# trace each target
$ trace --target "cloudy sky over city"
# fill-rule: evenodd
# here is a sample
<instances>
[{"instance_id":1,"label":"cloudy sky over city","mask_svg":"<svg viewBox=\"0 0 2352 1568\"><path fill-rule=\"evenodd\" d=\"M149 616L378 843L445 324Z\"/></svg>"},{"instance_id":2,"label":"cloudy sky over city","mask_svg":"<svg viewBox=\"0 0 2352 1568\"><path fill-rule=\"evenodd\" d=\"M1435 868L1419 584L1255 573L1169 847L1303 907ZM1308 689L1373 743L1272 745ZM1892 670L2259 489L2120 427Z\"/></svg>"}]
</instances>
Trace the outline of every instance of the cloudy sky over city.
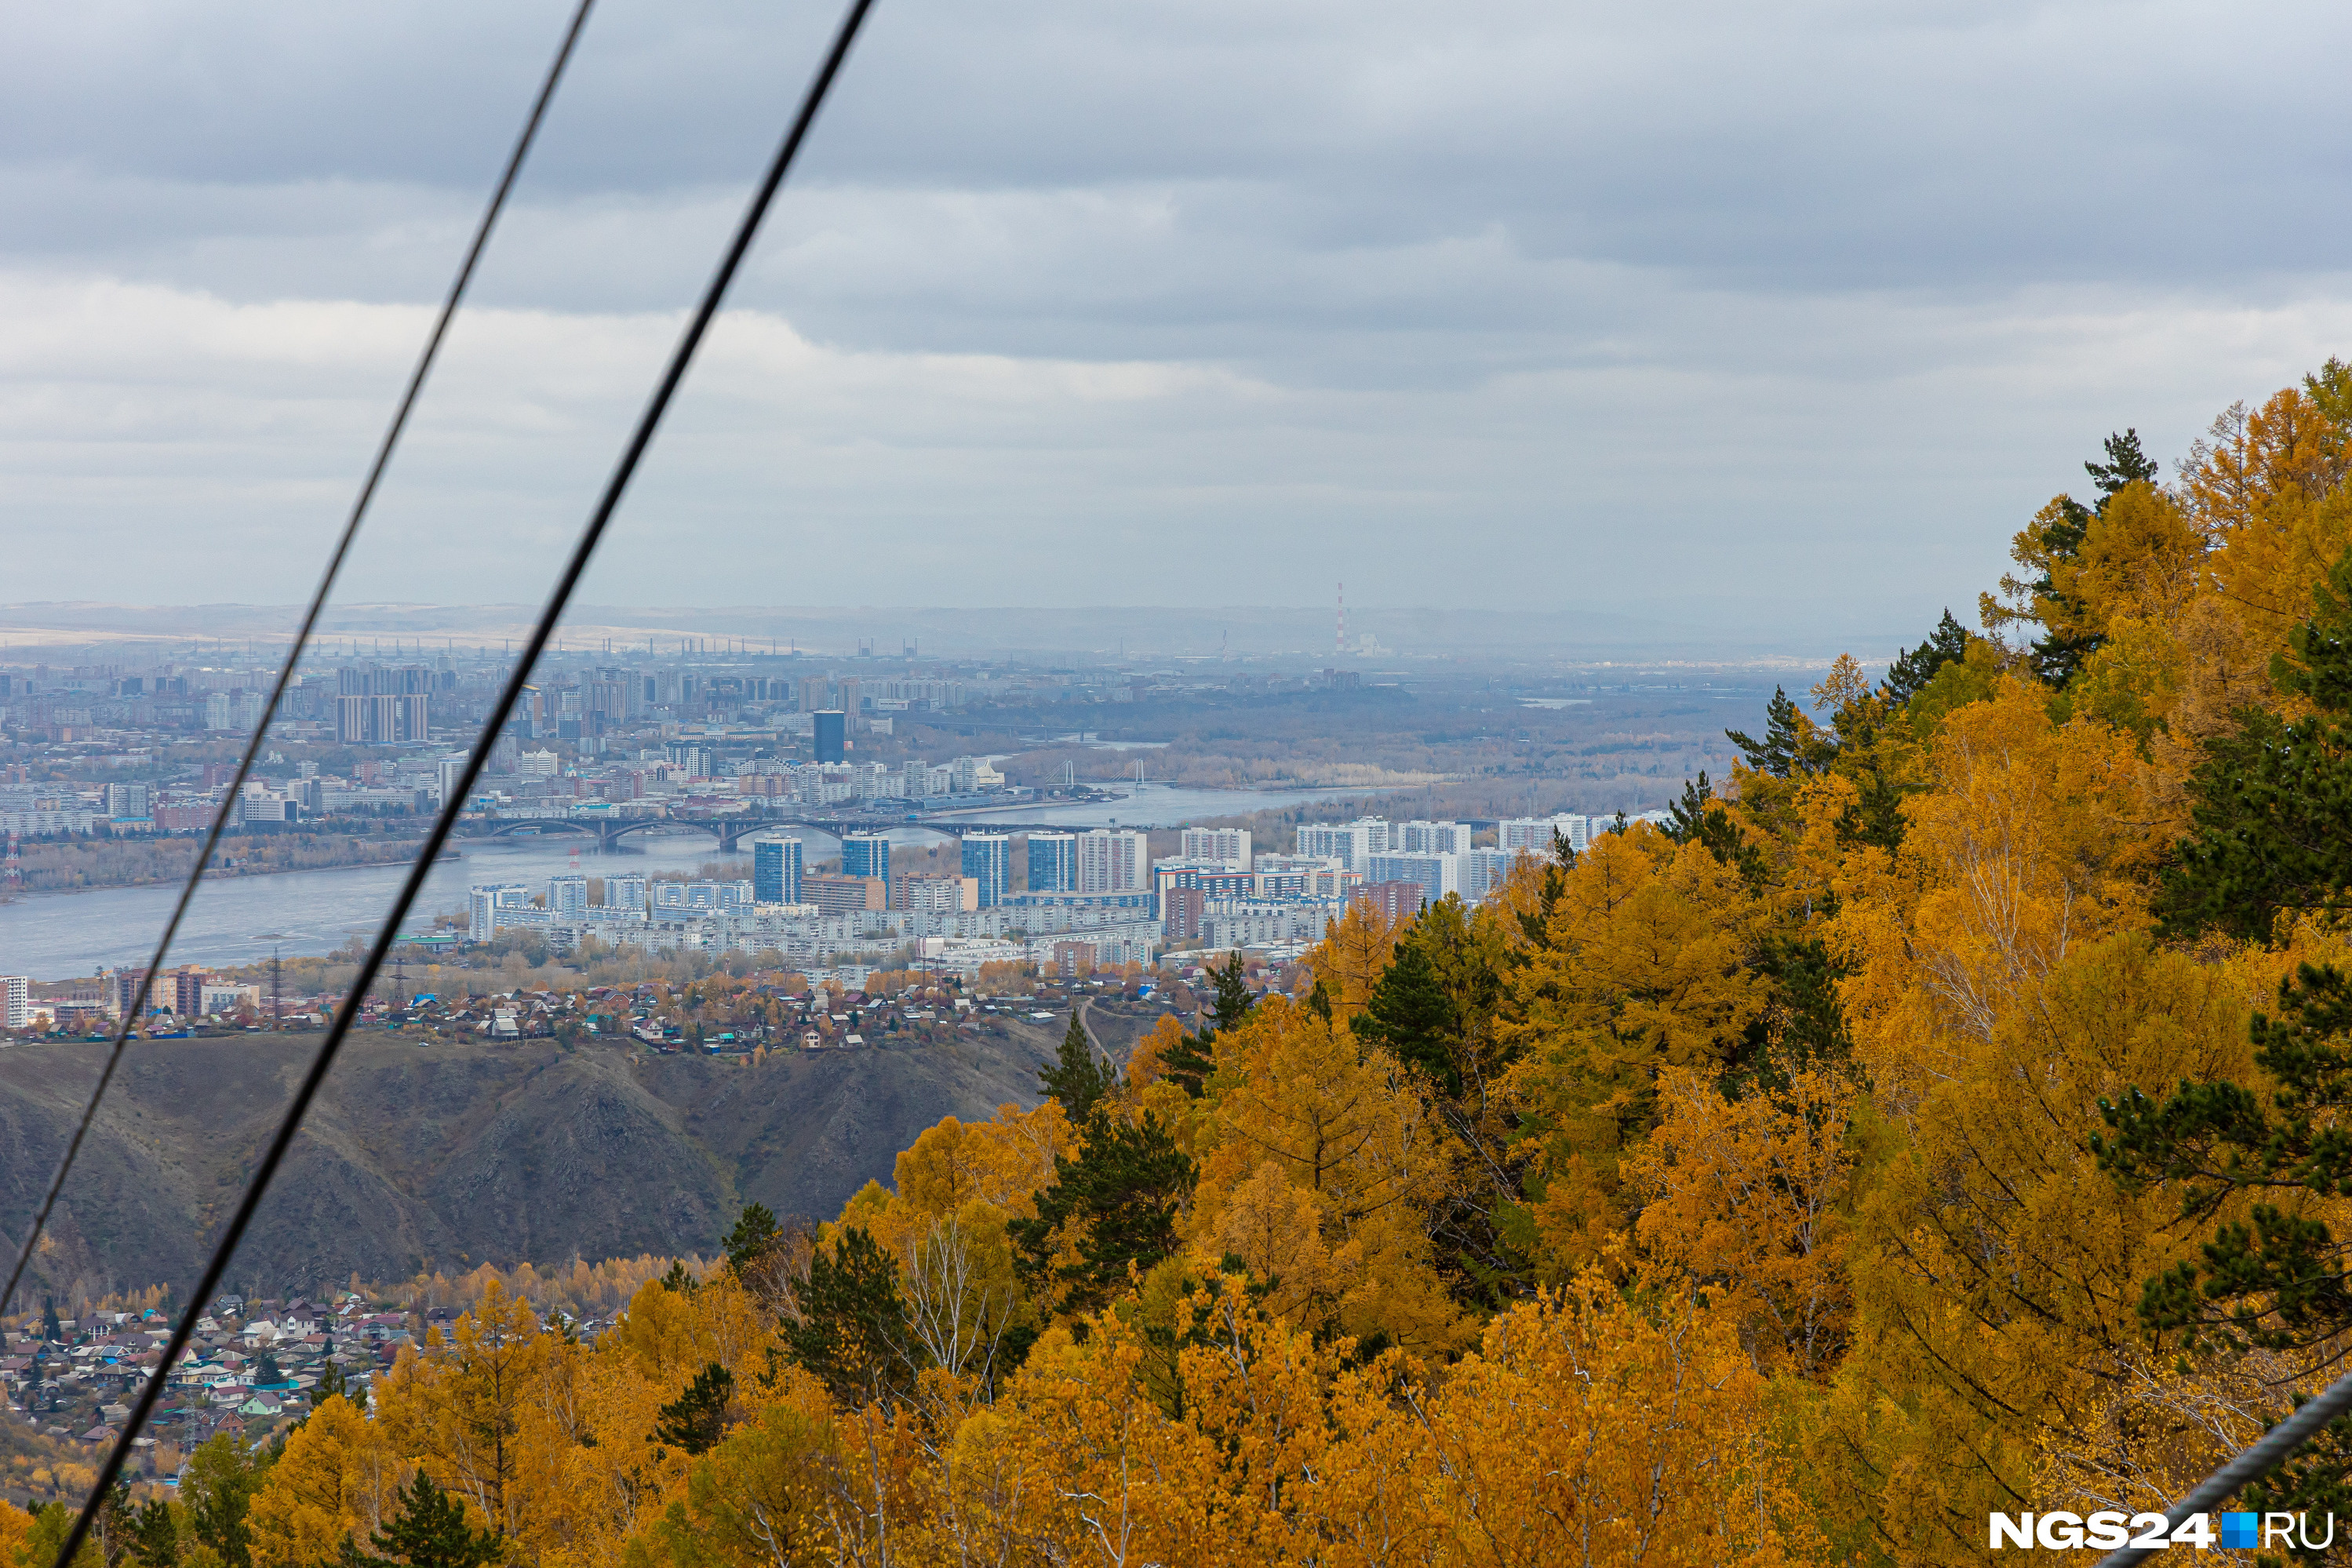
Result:
<instances>
[{"instance_id":1,"label":"cloudy sky over city","mask_svg":"<svg viewBox=\"0 0 2352 1568\"><path fill-rule=\"evenodd\" d=\"M606 601L1038 606L1314 604L1477 606L1823 635L1910 630L1997 577L2011 532L2124 424L2169 464L2230 401L2259 398L2352 344L2340 84L2352 14L2320 5L1476 5L884 0L585 596ZM306 591L564 19L570 0L385 5L11 2L0 86L0 497L15 569L6 600L285 601ZM834 21L829 9L678 0L604 0L385 497L352 594L468 603L535 598L592 497Z\"/></svg>"}]
</instances>

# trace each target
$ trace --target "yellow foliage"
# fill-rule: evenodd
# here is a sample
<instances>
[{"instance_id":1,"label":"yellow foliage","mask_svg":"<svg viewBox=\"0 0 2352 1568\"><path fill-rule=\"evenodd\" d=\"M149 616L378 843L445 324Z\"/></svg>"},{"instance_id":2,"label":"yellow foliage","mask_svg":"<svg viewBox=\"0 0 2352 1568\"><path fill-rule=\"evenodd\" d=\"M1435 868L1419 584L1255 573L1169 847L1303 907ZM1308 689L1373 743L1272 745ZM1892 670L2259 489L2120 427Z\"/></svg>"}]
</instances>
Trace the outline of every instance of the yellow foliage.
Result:
<instances>
[{"instance_id":1,"label":"yellow foliage","mask_svg":"<svg viewBox=\"0 0 2352 1568\"><path fill-rule=\"evenodd\" d=\"M898 1156L894 1176L898 1197L927 1217L953 1214L973 1199L990 1204L1012 1217L1034 1217L1035 1194L1052 1182L1055 1156L1070 1154L1076 1134L1058 1100L1047 1099L1032 1111L1004 1103L991 1122L965 1124L950 1115L919 1135L912 1146Z\"/></svg>"},{"instance_id":2,"label":"yellow foliage","mask_svg":"<svg viewBox=\"0 0 2352 1568\"><path fill-rule=\"evenodd\" d=\"M1722 1063L1764 1009L1766 988L1747 964L1761 912L1735 872L1697 842L1679 846L1644 824L1599 839L1570 873L1546 929L1547 942L1510 974L1498 1036L1521 1052L1507 1088L1545 1147L1544 1190L1536 1218L1554 1260L1570 1270L1598 1258L1629 1218L1617 1166L1624 1153L1654 1123L1656 1074L1664 1068Z\"/></svg>"},{"instance_id":3,"label":"yellow foliage","mask_svg":"<svg viewBox=\"0 0 2352 1568\"><path fill-rule=\"evenodd\" d=\"M2154 846L2150 826L2137 814L2139 772L2133 737L2095 723L2052 724L2042 688L2007 677L1994 698L1955 710L1947 719L1931 755L1932 790L1905 803L1909 827L1900 856L1885 869L1858 868L1831 936L1856 972L1840 988L1857 1054L1882 1099L1900 1115L1915 1106L1930 1083L1957 1075L1964 1055L1990 1037L1996 1018L2079 944L2145 923L2144 873Z\"/></svg>"},{"instance_id":4,"label":"yellow foliage","mask_svg":"<svg viewBox=\"0 0 2352 1568\"><path fill-rule=\"evenodd\" d=\"M2078 607L2078 624L2086 632L2103 635L2117 616L2170 629L2201 587L2209 541L2172 497L2142 480L2116 492L2088 527L2076 556L2053 567L2053 587Z\"/></svg>"},{"instance_id":5,"label":"yellow foliage","mask_svg":"<svg viewBox=\"0 0 2352 1568\"><path fill-rule=\"evenodd\" d=\"M1329 926L1323 940L1302 958L1301 967L1323 985L1336 1017L1346 1019L1360 1013L1392 957L1400 926L1367 903L1351 903L1339 920Z\"/></svg>"},{"instance_id":6,"label":"yellow foliage","mask_svg":"<svg viewBox=\"0 0 2352 1568\"><path fill-rule=\"evenodd\" d=\"M1325 1460L1336 1493L1330 1528L1351 1537L1324 1562L1368 1564L1408 1561L1489 1568L1520 1564L1787 1564L1827 1560L1768 1442L1763 1381L1741 1350L1733 1322L1676 1295L1652 1315L1632 1306L1596 1274L1583 1275L1564 1291L1514 1307L1488 1323L1478 1353L1463 1359L1435 1389L1408 1385L1396 1396L1361 1375L1345 1381L1335 1403L1346 1437Z\"/></svg>"},{"instance_id":7,"label":"yellow foliage","mask_svg":"<svg viewBox=\"0 0 2352 1568\"><path fill-rule=\"evenodd\" d=\"M1277 996L1257 1005L1241 1025L1217 1035L1215 1081L1220 1092L1202 1137L1205 1149L1188 1234L1213 1265L1228 1238L1259 1237L1260 1254L1272 1262L1285 1237L1297 1239L1293 1261L1315 1278L1285 1281L1285 1295L1314 1327L1360 1336L1384 1331L1394 1343L1423 1351L1446 1348L1457 1337L1456 1314L1433 1271L1420 1215L1444 1178L1450 1153L1423 1103L1385 1052L1361 1051L1347 1030ZM1277 1181L1300 1195L1286 1200L1272 1190ZM1246 1206L1240 1214L1228 1212L1238 1193Z\"/></svg>"},{"instance_id":8,"label":"yellow foliage","mask_svg":"<svg viewBox=\"0 0 2352 1568\"><path fill-rule=\"evenodd\" d=\"M334 1559L346 1534L365 1543L389 1513L398 1511L397 1493L413 1469L394 1454L384 1430L339 1396L328 1398L288 1437L282 1454L269 1469L252 1502L253 1559L259 1568L300 1568Z\"/></svg>"},{"instance_id":9,"label":"yellow foliage","mask_svg":"<svg viewBox=\"0 0 2352 1568\"><path fill-rule=\"evenodd\" d=\"M1853 1250L1857 1349L1841 1371L1843 1440L1867 1455L1883 1488L1868 1506L1905 1544L1906 1562L1980 1561L1984 1512L2026 1489L2045 1446L2086 1441L2142 1342L2136 1312L2142 1282L2190 1247L2172 1229L2173 1195L2127 1190L2098 1169L2085 1142L2100 1124L2098 1101L2192 1079L2244 1078L2250 1068L2247 976L2157 949L2143 933L2130 931L2080 943L2019 988L1998 993L1981 1034L1942 1059L1946 1069L1925 1082L1905 1156L1883 1162L1857 1210ZM1899 1403L1878 1396L1887 1387L1905 1391Z\"/></svg>"},{"instance_id":10,"label":"yellow foliage","mask_svg":"<svg viewBox=\"0 0 2352 1568\"><path fill-rule=\"evenodd\" d=\"M1844 1349L1851 1313L1851 1287L1846 1275L1847 1206L1853 1160L1845 1132L1857 1089L1842 1074L1815 1069L1792 1074L1784 1091L1727 1101L1706 1074L1672 1068L1661 1079L1662 1120L1654 1134L1628 1161L1628 1175L1648 1198L1636 1228L1646 1260L1668 1277L1717 1292L1717 1310L1738 1321L1751 1354L1768 1373L1785 1364L1802 1375L1820 1375Z\"/></svg>"}]
</instances>

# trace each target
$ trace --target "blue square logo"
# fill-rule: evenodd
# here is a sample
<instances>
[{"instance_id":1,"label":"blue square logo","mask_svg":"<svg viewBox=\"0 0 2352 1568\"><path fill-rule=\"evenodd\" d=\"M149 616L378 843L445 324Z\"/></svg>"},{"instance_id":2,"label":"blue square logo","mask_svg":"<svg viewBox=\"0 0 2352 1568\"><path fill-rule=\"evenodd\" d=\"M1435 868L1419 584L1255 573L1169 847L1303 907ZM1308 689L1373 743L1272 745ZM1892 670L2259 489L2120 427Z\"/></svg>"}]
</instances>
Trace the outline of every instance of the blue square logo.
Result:
<instances>
[{"instance_id":1,"label":"blue square logo","mask_svg":"<svg viewBox=\"0 0 2352 1568\"><path fill-rule=\"evenodd\" d=\"M2258 1514L2251 1511L2227 1511L2220 1515L2220 1546L2225 1549L2255 1549L2258 1545Z\"/></svg>"}]
</instances>

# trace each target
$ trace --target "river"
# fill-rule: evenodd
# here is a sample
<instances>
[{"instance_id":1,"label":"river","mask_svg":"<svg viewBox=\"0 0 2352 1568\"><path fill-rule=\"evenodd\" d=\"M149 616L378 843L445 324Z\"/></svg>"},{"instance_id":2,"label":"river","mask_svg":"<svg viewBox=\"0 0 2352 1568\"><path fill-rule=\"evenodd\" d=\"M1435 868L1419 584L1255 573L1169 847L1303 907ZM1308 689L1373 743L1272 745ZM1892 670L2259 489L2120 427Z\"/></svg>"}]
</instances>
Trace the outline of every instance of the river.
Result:
<instances>
[{"instance_id":1,"label":"river","mask_svg":"<svg viewBox=\"0 0 2352 1568\"><path fill-rule=\"evenodd\" d=\"M932 820L982 825L993 819L1065 828L1172 828L1208 819L1230 817L1334 800L1354 800L1390 791L1376 788L1274 789L1220 789L1155 784L1136 785L1131 781L1116 786L1126 797L1118 800L1090 804L1054 801L1013 808L990 808L946 814Z\"/></svg>"},{"instance_id":2,"label":"river","mask_svg":"<svg viewBox=\"0 0 2352 1568\"><path fill-rule=\"evenodd\" d=\"M198 890L168 961L228 968L268 959L274 950L289 956L329 954L356 935L371 935L406 873L404 865L375 865L209 880ZM30 895L0 906L0 972L52 981L148 961L177 887L147 885ZM687 871L716 860L751 875L749 852L721 853L709 836L687 831L632 835L625 849L605 855L570 838L461 841L462 859L436 866L406 929L429 932L436 914L464 912L470 883L538 881L575 869L586 874ZM958 824L983 828L992 817L1071 828L1168 826L1369 791L1292 791L1129 786L1129 799L1092 805L1053 802L1004 812L959 813ZM798 828L810 863L838 856L838 840L819 829ZM931 828L907 826L887 831L895 842L938 842L950 836Z\"/></svg>"},{"instance_id":3,"label":"river","mask_svg":"<svg viewBox=\"0 0 2352 1568\"><path fill-rule=\"evenodd\" d=\"M407 872L404 865L373 865L207 880L194 899L168 962L229 967L268 958L274 949L289 956L331 953L353 936L372 934ZM49 980L89 974L99 967L139 966L147 962L178 889L174 886L143 886L34 894L0 907L0 971ZM575 868L587 874L690 871L708 861L726 861L750 875L749 853L723 854L706 834L686 832L632 835L635 850L603 855L572 839L463 841L462 859L436 865L406 928L429 932L436 914L463 912L470 883L542 880Z\"/></svg>"}]
</instances>

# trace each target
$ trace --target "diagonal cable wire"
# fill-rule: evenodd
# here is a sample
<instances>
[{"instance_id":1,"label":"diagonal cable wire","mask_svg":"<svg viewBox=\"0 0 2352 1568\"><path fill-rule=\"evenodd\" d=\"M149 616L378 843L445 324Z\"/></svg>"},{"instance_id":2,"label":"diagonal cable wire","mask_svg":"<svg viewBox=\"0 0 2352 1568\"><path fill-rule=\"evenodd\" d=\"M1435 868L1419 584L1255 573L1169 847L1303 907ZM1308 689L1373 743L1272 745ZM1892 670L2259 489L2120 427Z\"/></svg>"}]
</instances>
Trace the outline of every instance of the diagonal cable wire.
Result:
<instances>
[{"instance_id":1,"label":"diagonal cable wire","mask_svg":"<svg viewBox=\"0 0 2352 1568\"><path fill-rule=\"evenodd\" d=\"M2211 1511L2247 1486L2276 1470L2301 1447L2352 1407L2352 1374L2347 1374L2231 1459L2166 1512L2166 1536L2191 1515ZM2127 1568L2164 1548L2126 1546L2116 1550L2099 1563L2098 1568Z\"/></svg>"},{"instance_id":2,"label":"diagonal cable wire","mask_svg":"<svg viewBox=\"0 0 2352 1568\"><path fill-rule=\"evenodd\" d=\"M145 1383L120 1437L114 1441L56 1562L58 1568L73 1562L193 1333L199 1305L215 1292L326 1077L409 909L418 896L488 759L488 737L511 712L606 530L850 50L874 0L852 0L835 37L710 282L551 595L454 789L450 791L303 1080L297 1089L195 1287L187 1296L156 1371Z\"/></svg>"},{"instance_id":3,"label":"diagonal cable wire","mask_svg":"<svg viewBox=\"0 0 2352 1568\"><path fill-rule=\"evenodd\" d=\"M0 1313L5 1313L34 1255L75 1162L152 993L152 988L262 747L278 709L340 575L382 480L587 20L593 0L580 0L515 145L483 214L314 591L226 792L123 1015L108 1058L0 1293Z\"/></svg>"}]
</instances>

